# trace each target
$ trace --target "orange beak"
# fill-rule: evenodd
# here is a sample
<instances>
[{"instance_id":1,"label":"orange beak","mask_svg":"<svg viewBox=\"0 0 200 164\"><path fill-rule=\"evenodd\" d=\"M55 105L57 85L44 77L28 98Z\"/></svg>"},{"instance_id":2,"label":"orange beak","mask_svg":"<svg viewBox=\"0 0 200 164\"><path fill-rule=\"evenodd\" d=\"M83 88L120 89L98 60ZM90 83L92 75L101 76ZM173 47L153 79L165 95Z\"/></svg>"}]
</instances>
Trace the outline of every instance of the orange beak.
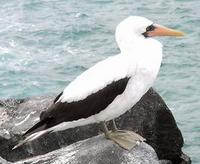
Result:
<instances>
[{"instance_id":1,"label":"orange beak","mask_svg":"<svg viewBox=\"0 0 200 164\"><path fill-rule=\"evenodd\" d=\"M152 37L155 36L174 36L178 37L186 35L184 34L186 33L176 30L172 29L156 24L154 24L155 29L153 31L149 31L148 34L148 36Z\"/></svg>"}]
</instances>

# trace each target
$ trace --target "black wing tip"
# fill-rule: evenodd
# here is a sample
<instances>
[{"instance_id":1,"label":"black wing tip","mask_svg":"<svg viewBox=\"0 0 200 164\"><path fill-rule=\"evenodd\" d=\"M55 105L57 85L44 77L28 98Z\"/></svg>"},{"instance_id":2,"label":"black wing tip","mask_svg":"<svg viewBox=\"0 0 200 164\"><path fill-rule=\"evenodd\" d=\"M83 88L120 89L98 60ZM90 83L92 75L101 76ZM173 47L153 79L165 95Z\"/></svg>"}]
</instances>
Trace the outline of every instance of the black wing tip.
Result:
<instances>
[{"instance_id":1,"label":"black wing tip","mask_svg":"<svg viewBox=\"0 0 200 164\"><path fill-rule=\"evenodd\" d=\"M46 125L47 119L43 119L45 120L42 120L34 125L34 126L27 130L27 131L21 136L26 137L34 133L45 129Z\"/></svg>"}]
</instances>

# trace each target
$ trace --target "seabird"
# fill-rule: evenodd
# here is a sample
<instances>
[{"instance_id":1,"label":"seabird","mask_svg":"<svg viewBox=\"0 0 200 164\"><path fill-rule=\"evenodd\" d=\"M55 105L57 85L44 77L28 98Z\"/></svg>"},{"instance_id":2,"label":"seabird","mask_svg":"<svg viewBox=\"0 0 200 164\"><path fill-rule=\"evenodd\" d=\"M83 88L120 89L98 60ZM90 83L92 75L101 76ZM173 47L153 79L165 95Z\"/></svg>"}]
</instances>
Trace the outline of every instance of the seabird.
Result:
<instances>
[{"instance_id":1,"label":"seabird","mask_svg":"<svg viewBox=\"0 0 200 164\"><path fill-rule=\"evenodd\" d=\"M130 16L117 25L115 36L117 43L121 51L118 55L112 56L104 60L99 62L81 74L64 89L55 99L52 105L45 111L41 112L40 121L22 135L26 137L13 148L14 149L41 136L46 133L50 133L76 127L94 123L101 123L105 134L106 138L112 140L125 149L129 150L133 148L137 143L145 140L143 137L131 131L117 129L114 119L123 114L139 101L144 94L149 90L157 76L161 64L162 56L162 44L158 41L152 38L155 36L184 36L183 32L171 29L154 23L146 18L138 16ZM112 120L113 126L112 130L110 132L106 126L106 122Z\"/></svg>"}]
</instances>

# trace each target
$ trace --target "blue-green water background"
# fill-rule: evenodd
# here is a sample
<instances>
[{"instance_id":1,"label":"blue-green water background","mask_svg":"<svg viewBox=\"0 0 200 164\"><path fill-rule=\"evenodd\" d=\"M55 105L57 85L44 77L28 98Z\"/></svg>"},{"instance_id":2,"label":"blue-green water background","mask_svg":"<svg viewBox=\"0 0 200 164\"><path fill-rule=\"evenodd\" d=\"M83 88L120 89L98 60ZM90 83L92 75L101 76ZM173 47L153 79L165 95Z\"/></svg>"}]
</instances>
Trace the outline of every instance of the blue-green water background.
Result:
<instances>
[{"instance_id":1,"label":"blue-green water background","mask_svg":"<svg viewBox=\"0 0 200 164\"><path fill-rule=\"evenodd\" d=\"M164 99L172 111L183 134L185 140L184 151L192 157L193 163L197 164L200 159L200 112L199 108L200 104L199 100L200 96L200 79L199 75L200 65L199 52L200 48L199 44L200 30L200 0L147 0L143 1L123 0L27 0L0 0L0 98L7 98L13 97L15 98L40 95L58 94L72 79L95 63L119 52L114 39L114 33L116 25L123 19L130 15L139 15L147 17L157 23L183 30L188 34L183 39L171 38L167 38L158 39L164 44L164 54L163 63L158 77L154 86Z\"/></svg>"}]
</instances>

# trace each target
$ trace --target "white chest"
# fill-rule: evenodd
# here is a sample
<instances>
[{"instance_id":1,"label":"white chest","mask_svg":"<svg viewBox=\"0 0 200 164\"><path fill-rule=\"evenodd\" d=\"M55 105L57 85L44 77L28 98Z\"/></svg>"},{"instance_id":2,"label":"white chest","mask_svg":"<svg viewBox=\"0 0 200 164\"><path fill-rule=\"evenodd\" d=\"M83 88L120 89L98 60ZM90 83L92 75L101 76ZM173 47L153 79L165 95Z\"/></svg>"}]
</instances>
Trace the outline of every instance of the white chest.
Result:
<instances>
[{"instance_id":1,"label":"white chest","mask_svg":"<svg viewBox=\"0 0 200 164\"><path fill-rule=\"evenodd\" d=\"M128 63L130 64L129 71L130 79L125 90L121 95L117 96L114 100L106 109L95 116L95 118L97 122L102 121L107 121L118 117L123 114L139 101L141 98L149 89L153 84L155 80L159 70L162 58L162 54L155 54L152 58L148 58L146 61L144 57L139 58L136 67L132 68L131 61Z\"/></svg>"}]
</instances>

